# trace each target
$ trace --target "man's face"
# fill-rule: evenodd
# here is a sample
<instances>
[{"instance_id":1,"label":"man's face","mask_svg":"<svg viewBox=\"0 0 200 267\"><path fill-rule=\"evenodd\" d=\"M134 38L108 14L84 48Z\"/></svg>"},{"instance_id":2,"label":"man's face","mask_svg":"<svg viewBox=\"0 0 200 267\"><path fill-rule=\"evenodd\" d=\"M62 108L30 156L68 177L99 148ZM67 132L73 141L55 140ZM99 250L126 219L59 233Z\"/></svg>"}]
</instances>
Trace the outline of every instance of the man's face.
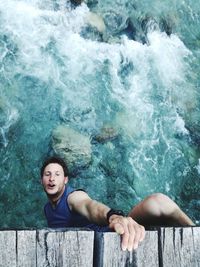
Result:
<instances>
[{"instance_id":1,"label":"man's face","mask_svg":"<svg viewBox=\"0 0 200 267\"><path fill-rule=\"evenodd\" d=\"M64 191L65 187L65 185L68 181L68 177L65 177L64 172L62 166L56 163L50 163L45 167L42 178L42 184L44 188L45 191L50 198L53 197L57 197L61 196Z\"/></svg>"}]
</instances>

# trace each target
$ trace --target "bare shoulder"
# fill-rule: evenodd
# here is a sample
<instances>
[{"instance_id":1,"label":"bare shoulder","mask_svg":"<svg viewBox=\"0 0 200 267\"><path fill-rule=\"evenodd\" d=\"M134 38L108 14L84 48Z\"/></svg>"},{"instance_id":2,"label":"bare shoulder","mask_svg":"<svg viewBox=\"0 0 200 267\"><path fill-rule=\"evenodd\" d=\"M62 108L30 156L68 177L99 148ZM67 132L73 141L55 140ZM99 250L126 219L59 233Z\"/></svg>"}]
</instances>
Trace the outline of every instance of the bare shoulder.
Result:
<instances>
[{"instance_id":1,"label":"bare shoulder","mask_svg":"<svg viewBox=\"0 0 200 267\"><path fill-rule=\"evenodd\" d=\"M70 201L74 202L72 201L77 201L81 200L80 201L84 199L90 198L86 192L81 190L76 190L69 194L68 199L68 204Z\"/></svg>"},{"instance_id":2,"label":"bare shoulder","mask_svg":"<svg viewBox=\"0 0 200 267\"><path fill-rule=\"evenodd\" d=\"M86 204L87 202L91 200L91 199L87 193L83 191L79 190L78 190L76 191L75 191L70 194L69 195L67 201L69 206L71 210L76 209L77 209L78 206Z\"/></svg>"}]
</instances>

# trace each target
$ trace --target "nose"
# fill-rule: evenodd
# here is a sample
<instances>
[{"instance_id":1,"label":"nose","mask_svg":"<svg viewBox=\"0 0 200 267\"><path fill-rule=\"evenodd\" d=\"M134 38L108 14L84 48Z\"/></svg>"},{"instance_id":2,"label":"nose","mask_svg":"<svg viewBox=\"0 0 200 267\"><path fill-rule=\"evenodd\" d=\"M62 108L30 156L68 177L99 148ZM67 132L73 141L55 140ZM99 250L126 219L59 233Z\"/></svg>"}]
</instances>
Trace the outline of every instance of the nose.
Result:
<instances>
[{"instance_id":1,"label":"nose","mask_svg":"<svg viewBox=\"0 0 200 267\"><path fill-rule=\"evenodd\" d=\"M49 177L49 181L54 181L55 179L53 174L52 173Z\"/></svg>"}]
</instances>

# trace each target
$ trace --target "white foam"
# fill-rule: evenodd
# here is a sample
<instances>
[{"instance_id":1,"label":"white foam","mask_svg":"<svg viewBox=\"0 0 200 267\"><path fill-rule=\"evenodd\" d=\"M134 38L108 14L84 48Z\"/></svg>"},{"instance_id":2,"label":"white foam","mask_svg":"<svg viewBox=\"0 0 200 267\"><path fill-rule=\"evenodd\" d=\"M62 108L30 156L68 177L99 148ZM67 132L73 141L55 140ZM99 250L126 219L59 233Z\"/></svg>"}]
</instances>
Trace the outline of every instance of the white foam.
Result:
<instances>
[{"instance_id":1,"label":"white foam","mask_svg":"<svg viewBox=\"0 0 200 267\"><path fill-rule=\"evenodd\" d=\"M185 123L183 119L180 115L176 114L176 117L174 125L176 131L179 133L187 135L189 134L189 132L185 127Z\"/></svg>"},{"instance_id":2,"label":"white foam","mask_svg":"<svg viewBox=\"0 0 200 267\"><path fill-rule=\"evenodd\" d=\"M166 33L157 31L148 33L148 39L150 43L150 48L152 56L152 60L154 60L157 69L157 73L159 77L163 82L167 86L172 86L176 82L184 82L184 76L187 66L184 60L187 56L191 55L191 53L177 36L173 34L169 37Z\"/></svg>"},{"instance_id":3,"label":"white foam","mask_svg":"<svg viewBox=\"0 0 200 267\"><path fill-rule=\"evenodd\" d=\"M3 24L1 26L9 35L13 42L17 44L18 49L17 68L13 73L21 72L25 75L33 75L42 80L51 81L55 84L55 87L62 88L64 92L64 99L73 102L76 96L76 101L75 105L91 106L92 102L91 93L96 90L94 83L88 81L100 78L95 76L104 66L106 60L108 63L108 76L111 82L109 89L112 99L123 106L124 110L124 114L116 114L116 121L118 126L126 131L129 136L141 138L154 141L159 131L163 139L167 144L167 136L161 132L162 128L162 121L158 125L156 116L159 116L159 109L166 104L165 114L161 120L165 122L164 116L168 116L170 121L175 119L174 128L186 134L187 132L184 126L184 122L181 118L177 116L175 108L171 107L171 113L167 114L168 109L167 106L170 102L173 94L180 96L183 93L180 84L185 82L185 71L187 67L185 59L190 53L178 37L174 35L168 36L164 33L153 31L148 34L149 45L144 45L138 42L130 40L126 37L122 37L121 43L115 43L111 44L89 40L82 38L80 33L81 29L85 24L85 18L89 11L86 5L82 5L74 10L70 11L61 3L61 8L55 12L47 0L47 7L41 6L40 1L17 1L11 0L6 2L1 1L0 4L2 20ZM123 86L119 73L123 65L132 64L133 68L124 79L129 86ZM155 95L159 95L161 99L161 103L154 103ZM102 86L106 86L102 80ZM48 47L52 45L52 50ZM176 103L172 103L176 108ZM156 83L156 89L154 83Z\"/></svg>"},{"instance_id":4,"label":"white foam","mask_svg":"<svg viewBox=\"0 0 200 267\"><path fill-rule=\"evenodd\" d=\"M15 124L18 120L19 118L19 114L16 108L10 107L8 107L6 116L6 120L4 124L0 127L1 136L2 136L4 148L5 146L6 148L9 142L8 138L7 137L7 133L8 133L11 126Z\"/></svg>"},{"instance_id":5,"label":"white foam","mask_svg":"<svg viewBox=\"0 0 200 267\"><path fill-rule=\"evenodd\" d=\"M1 26L5 33L6 32L17 46L19 50L18 52L19 58L18 57L19 64L25 66L23 70L26 74L31 73L41 79L47 80L51 77L52 73L56 73L54 70L57 64L54 60L50 59L48 53L44 55L43 51L52 40L61 47L60 43L66 43L70 34L79 32L81 28L85 23L84 18L89 11L85 4L70 12L66 9L57 11L46 9L41 9L37 1L27 2L10 0L12 1L1 1L0 4L2 24ZM70 49L67 54L70 55Z\"/></svg>"},{"instance_id":6,"label":"white foam","mask_svg":"<svg viewBox=\"0 0 200 267\"><path fill-rule=\"evenodd\" d=\"M200 160L199 158L197 166L196 167L196 168L198 172L199 175L200 173Z\"/></svg>"}]
</instances>

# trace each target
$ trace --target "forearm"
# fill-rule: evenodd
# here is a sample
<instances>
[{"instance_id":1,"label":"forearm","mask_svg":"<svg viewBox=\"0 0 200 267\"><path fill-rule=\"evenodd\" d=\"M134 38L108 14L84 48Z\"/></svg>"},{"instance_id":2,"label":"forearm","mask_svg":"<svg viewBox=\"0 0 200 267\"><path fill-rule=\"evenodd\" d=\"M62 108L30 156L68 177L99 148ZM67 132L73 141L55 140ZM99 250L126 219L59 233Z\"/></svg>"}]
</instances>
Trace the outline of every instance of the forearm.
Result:
<instances>
[{"instance_id":1,"label":"forearm","mask_svg":"<svg viewBox=\"0 0 200 267\"><path fill-rule=\"evenodd\" d=\"M93 200L89 202L87 206L87 216L90 221L101 225L105 225L108 224L107 219L107 214L110 209L109 207L105 205L94 200Z\"/></svg>"}]
</instances>

